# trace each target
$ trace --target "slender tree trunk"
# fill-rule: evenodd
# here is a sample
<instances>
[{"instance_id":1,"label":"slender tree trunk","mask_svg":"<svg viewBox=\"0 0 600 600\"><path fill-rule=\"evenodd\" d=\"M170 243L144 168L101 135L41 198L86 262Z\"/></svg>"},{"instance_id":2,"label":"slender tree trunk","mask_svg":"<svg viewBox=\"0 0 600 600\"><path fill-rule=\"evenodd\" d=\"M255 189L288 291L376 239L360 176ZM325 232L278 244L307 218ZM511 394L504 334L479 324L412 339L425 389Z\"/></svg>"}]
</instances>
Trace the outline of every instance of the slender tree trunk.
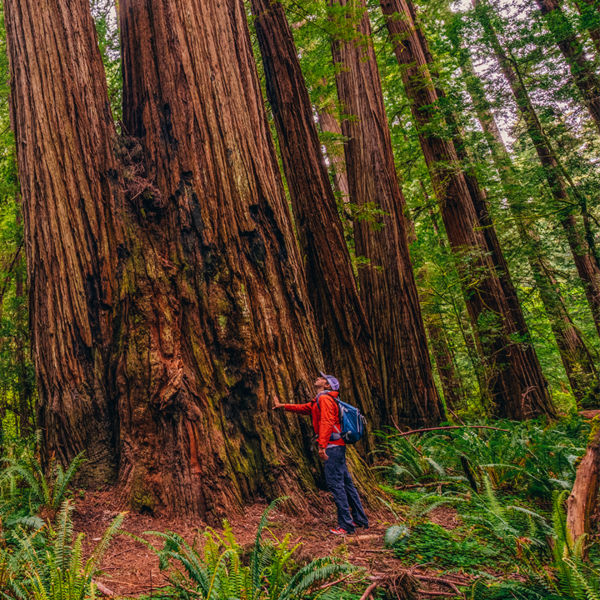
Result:
<instances>
[{"instance_id":1,"label":"slender tree trunk","mask_svg":"<svg viewBox=\"0 0 600 600\"><path fill-rule=\"evenodd\" d=\"M364 212L375 209L372 219L355 219L355 240L357 256L364 256L370 262L359 270L361 294L373 332L373 345L387 402L386 413L397 419L399 423L435 423L441 419L441 406L434 382L427 349L426 337L410 260L406 232L407 227L403 211L405 202L396 177L390 134L384 107L380 79L372 46L370 25L363 2L352 3L345 0L331 0L331 6L347 8L343 15L336 11L348 33L343 39L335 39L332 47L338 93L345 113L353 116L342 121L342 130L348 141L345 150L351 200Z\"/></svg>"},{"instance_id":2,"label":"slender tree trunk","mask_svg":"<svg viewBox=\"0 0 600 600\"><path fill-rule=\"evenodd\" d=\"M575 4L583 19L583 23L589 34L595 49L598 56L600 56L600 6L596 0L575 0Z\"/></svg>"},{"instance_id":3,"label":"slender tree trunk","mask_svg":"<svg viewBox=\"0 0 600 600\"><path fill-rule=\"evenodd\" d=\"M320 145L312 108L291 32L281 2L269 0L251 0L255 26L264 66L267 95L275 121L283 164L306 268L309 295L315 315L327 370L335 372L342 382L344 398L361 407L374 430L382 428L388 422L385 414L382 393L370 344L370 330L358 293L334 195Z\"/></svg>"},{"instance_id":4,"label":"slender tree trunk","mask_svg":"<svg viewBox=\"0 0 600 600\"><path fill-rule=\"evenodd\" d=\"M349 188L345 162L343 152L343 146L340 142L339 149L330 143L327 148L327 156L331 164L332 168L335 192L336 190L345 205L349 200ZM332 113L328 107L320 105L317 109L319 124L322 131L336 135L340 140L342 137L342 132L341 127L337 119Z\"/></svg>"},{"instance_id":5,"label":"slender tree trunk","mask_svg":"<svg viewBox=\"0 0 600 600\"><path fill-rule=\"evenodd\" d=\"M273 497L313 486L315 461L311 463L308 436L299 439L297 423L268 411L272 391L287 401L309 394L308 383L322 361L281 181L264 111L241 0L122 1L120 5L123 42L124 125L130 137L117 140L109 110L104 73L86 0L27 0L6 5L6 19L13 85L12 108L24 205L35 364L39 380L41 425L44 429L46 453L55 452L65 462L86 447L96 482L105 483L116 470L122 492L134 508L179 510L213 518L257 496Z\"/></svg>"},{"instance_id":6,"label":"slender tree trunk","mask_svg":"<svg viewBox=\"0 0 600 600\"><path fill-rule=\"evenodd\" d=\"M583 46L576 33L561 8L559 0L536 0L542 14L545 18L548 27L555 39L556 43L568 65L572 77L581 95L582 99L597 127L600 132L600 79L596 74L594 66L586 57Z\"/></svg>"},{"instance_id":7,"label":"slender tree trunk","mask_svg":"<svg viewBox=\"0 0 600 600\"><path fill-rule=\"evenodd\" d=\"M474 4L489 42L500 64L501 69L510 86L519 111L525 123L529 135L544 169L547 181L553 197L561 211L560 223L565 232L578 273L583 285L597 330L600 335L600 267L586 238L579 231L575 217L570 207L572 203L564 176L556 155L547 138L514 62L510 60L502 47L484 6L480 6L479 0L474 0Z\"/></svg>"},{"instance_id":8,"label":"slender tree trunk","mask_svg":"<svg viewBox=\"0 0 600 600\"><path fill-rule=\"evenodd\" d=\"M15 338L15 358L17 366L17 383L18 407L19 436L26 437L30 435L35 431L35 419L33 401L33 391L26 356L25 343L26 339L24 331L21 329L21 325L27 322L26 310L27 310L23 272L25 265L20 261L22 263L16 266L15 275L15 293L18 305L17 330Z\"/></svg>"},{"instance_id":9,"label":"slender tree trunk","mask_svg":"<svg viewBox=\"0 0 600 600\"><path fill-rule=\"evenodd\" d=\"M527 259L532 272L561 357L562 362L575 398L580 407L598 403L600 393L598 375L593 359L579 331L570 317L554 276L543 259L543 252L534 230L526 222L519 201L515 198L521 191L511 160L493 115L486 100L483 88L475 73L469 58L458 42L455 46L456 51L461 53L461 64L469 93L472 99L479 122L486 137L494 164L498 172L504 193L517 227L521 243L526 250Z\"/></svg>"},{"instance_id":10,"label":"slender tree trunk","mask_svg":"<svg viewBox=\"0 0 600 600\"><path fill-rule=\"evenodd\" d=\"M409 0L381 0L381 4L394 45L395 54L401 66L401 74L419 134L419 138L440 207L451 248L457 257L464 283L467 306L483 355L494 412L500 416L523 419L538 414L552 414L554 411L540 365L530 340L526 324L487 210L486 200L475 178L463 170L455 144L440 134L448 125L441 110L437 109L438 97L429 69L428 50L426 42L414 20L414 11Z\"/></svg>"}]
</instances>

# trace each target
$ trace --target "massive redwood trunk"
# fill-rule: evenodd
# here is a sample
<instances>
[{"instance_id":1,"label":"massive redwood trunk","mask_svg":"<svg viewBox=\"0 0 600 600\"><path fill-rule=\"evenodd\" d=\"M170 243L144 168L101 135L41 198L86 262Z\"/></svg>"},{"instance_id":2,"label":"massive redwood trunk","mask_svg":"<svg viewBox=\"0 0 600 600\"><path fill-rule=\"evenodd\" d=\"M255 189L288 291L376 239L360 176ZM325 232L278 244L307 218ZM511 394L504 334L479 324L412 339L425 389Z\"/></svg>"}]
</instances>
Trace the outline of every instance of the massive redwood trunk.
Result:
<instances>
[{"instance_id":1,"label":"massive redwood trunk","mask_svg":"<svg viewBox=\"0 0 600 600\"><path fill-rule=\"evenodd\" d=\"M312 484L311 462L298 434L298 425L268 412L268 397L273 391L287 401L304 397L321 359L285 198L263 108L242 1L126 0L120 3L124 66L124 140L116 137L108 105L104 75L86 0L26 0L6 3L6 21L13 82L12 106L24 203L34 352L40 390L40 418L47 454L54 452L64 461L86 448L96 483L109 481L116 471L121 490L135 508L182 510L213 517L253 497L282 495Z\"/></svg>"},{"instance_id":2,"label":"massive redwood trunk","mask_svg":"<svg viewBox=\"0 0 600 600\"><path fill-rule=\"evenodd\" d=\"M265 0L251 0L255 26L264 66L267 96L271 107L277 131L284 172L286 177L306 269L309 295L314 311L327 370L335 372L341 381L343 398L361 407L374 430L389 424L384 409L382 393L370 344L370 328L360 301L336 203L321 149L311 104L292 36L283 7L279 1Z\"/></svg>"},{"instance_id":3,"label":"massive redwood trunk","mask_svg":"<svg viewBox=\"0 0 600 600\"><path fill-rule=\"evenodd\" d=\"M405 204L396 176L390 134L384 107L380 78L371 41L370 25L364 2L353 2L346 0L330 0L330 6L346 8L341 18L343 27L348 29L340 39L334 39L332 50L336 71L336 81L339 99L346 115L352 115L342 121L342 130L347 139L345 151L351 201L367 214L354 221L356 255L366 257L369 263L359 269L361 294L373 331L373 344L386 400L386 412L403 424L428 424L441 420L441 406L434 382L427 349L426 337L410 260L403 209ZM372 219L364 219L373 208ZM339 9L334 12L340 16Z\"/></svg>"},{"instance_id":4,"label":"massive redwood trunk","mask_svg":"<svg viewBox=\"0 0 600 600\"><path fill-rule=\"evenodd\" d=\"M596 74L594 66L586 57L583 46L567 17L563 13L559 0L536 0L542 14L545 18L548 26L555 39L556 43L567 63L572 77L581 95L582 100L589 112L598 130L600 131L600 79Z\"/></svg>"},{"instance_id":5,"label":"massive redwood trunk","mask_svg":"<svg viewBox=\"0 0 600 600\"><path fill-rule=\"evenodd\" d=\"M380 0L401 70L401 75L418 131L420 143L440 207L451 248L458 257L458 265L464 282L466 302L487 371L487 384L495 413L500 416L522 419L539 414L552 414L554 410L538 359L533 348L513 284L488 213L486 199L475 177L465 171L460 162L461 141L456 133L455 140L449 140L441 134L448 124L438 106L438 94L429 70L429 52L424 38L414 20L414 11L409 0Z\"/></svg>"},{"instance_id":6,"label":"massive redwood trunk","mask_svg":"<svg viewBox=\"0 0 600 600\"><path fill-rule=\"evenodd\" d=\"M550 191L560 211L559 221L565 232L575 265L584 288L597 331L600 336L600 266L587 238L580 231L575 217L571 209L572 201L569 194L564 172L552 147L546 136L516 65L506 54L502 46L487 12L488 8L477 0L473 0L480 21L490 45L496 56L504 76L509 84L519 111L524 121L529 136L535 148L540 162L543 167Z\"/></svg>"}]
</instances>

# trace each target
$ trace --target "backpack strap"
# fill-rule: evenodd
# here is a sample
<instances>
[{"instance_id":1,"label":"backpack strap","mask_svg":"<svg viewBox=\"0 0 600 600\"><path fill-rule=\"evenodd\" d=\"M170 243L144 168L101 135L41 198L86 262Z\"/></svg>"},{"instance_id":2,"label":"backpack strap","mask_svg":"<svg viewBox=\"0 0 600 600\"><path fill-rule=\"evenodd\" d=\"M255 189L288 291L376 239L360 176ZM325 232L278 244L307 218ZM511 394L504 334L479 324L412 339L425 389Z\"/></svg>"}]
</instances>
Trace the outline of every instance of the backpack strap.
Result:
<instances>
[{"instance_id":1,"label":"backpack strap","mask_svg":"<svg viewBox=\"0 0 600 600\"><path fill-rule=\"evenodd\" d=\"M316 404L320 412L319 398L324 395L328 396L338 404L338 412L339 410L339 406L338 399L330 395L327 391L323 391L318 393L315 399ZM341 418L340 421L340 432L333 432L330 437L330 441L336 441L342 438L341 433Z\"/></svg>"}]
</instances>

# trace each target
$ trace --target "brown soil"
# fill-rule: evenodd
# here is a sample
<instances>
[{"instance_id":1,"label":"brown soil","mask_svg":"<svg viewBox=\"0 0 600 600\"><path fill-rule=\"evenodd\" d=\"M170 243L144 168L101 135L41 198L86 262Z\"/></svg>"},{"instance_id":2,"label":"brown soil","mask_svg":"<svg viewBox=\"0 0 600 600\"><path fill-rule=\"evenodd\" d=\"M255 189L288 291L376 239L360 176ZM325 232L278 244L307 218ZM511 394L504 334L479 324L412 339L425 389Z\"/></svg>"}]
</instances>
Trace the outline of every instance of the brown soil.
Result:
<instances>
[{"instance_id":1,"label":"brown soil","mask_svg":"<svg viewBox=\"0 0 600 600\"><path fill-rule=\"evenodd\" d=\"M293 541L302 544L295 558L300 562L328 555L336 555L355 565L366 568L369 578L385 579L407 573L416 575L420 588L428 592L443 592L439 594L424 594L422 598L445 597L452 589L448 583L434 581L439 577L446 578L431 565L416 565L409 569L394 557L394 552L383 547L383 538L387 527L395 522L395 518L385 509L378 513L370 512L371 527L354 535L338 536L329 533L329 528L335 526L335 509L327 494L323 492L318 506L314 506L309 514L287 514L282 508L272 511L266 535L273 535L280 539L289 533ZM142 544L131 537L120 535L113 542L102 563L102 575L96 579L118 597L128 598L155 592L166 584L166 577L159 571L156 555ZM74 513L75 530L86 533L86 544L88 549L97 542L119 511L111 491L101 492L87 492L84 498L77 502ZM175 531L191 542L196 539L200 543L206 525L200 521L183 518L158 517L136 513L127 513L122 527L127 532L150 539L144 531ZM267 504L257 504L248 507L243 515L232 515L230 522L239 544L245 546L253 543L260 518ZM431 519L448 528L456 527L456 513L446 509L434 511ZM469 578L453 575L451 581L458 584L467 582ZM364 588L371 582L365 578Z\"/></svg>"}]
</instances>

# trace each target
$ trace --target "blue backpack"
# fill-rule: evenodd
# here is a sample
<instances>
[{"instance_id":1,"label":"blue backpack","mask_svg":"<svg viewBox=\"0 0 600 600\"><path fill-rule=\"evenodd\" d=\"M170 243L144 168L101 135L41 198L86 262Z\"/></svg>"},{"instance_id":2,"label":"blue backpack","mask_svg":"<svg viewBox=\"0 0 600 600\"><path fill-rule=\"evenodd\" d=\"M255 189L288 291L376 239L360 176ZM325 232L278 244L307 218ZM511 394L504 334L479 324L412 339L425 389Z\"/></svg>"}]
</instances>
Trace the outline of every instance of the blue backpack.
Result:
<instances>
[{"instance_id":1,"label":"blue backpack","mask_svg":"<svg viewBox=\"0 0 600 600\"><path fill-rule=\"evenodd\" d=\"M332 440L343 439L346 444L354 444L364 437L366 430L366 421L359 409L332 396L329 396L336 401L339 411L339 418L341 426L341 433L334 432L331 437ZM316 403L319 407L319 396L325 394L330 395L326 392L322 392L317 398Z\"/></svg>"}]
</instances>

